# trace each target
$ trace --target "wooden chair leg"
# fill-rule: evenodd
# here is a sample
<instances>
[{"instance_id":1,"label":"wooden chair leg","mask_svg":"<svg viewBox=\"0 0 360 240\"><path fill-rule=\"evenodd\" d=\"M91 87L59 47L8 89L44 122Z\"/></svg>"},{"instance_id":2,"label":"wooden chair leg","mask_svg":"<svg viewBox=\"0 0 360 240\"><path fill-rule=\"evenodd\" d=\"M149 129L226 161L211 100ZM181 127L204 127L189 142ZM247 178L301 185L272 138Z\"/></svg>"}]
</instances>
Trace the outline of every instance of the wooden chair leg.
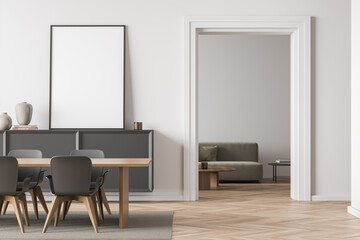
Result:
<instances>
[{"instance_id":1,"label":"wooden chair leg","mask_svg":"<svg viewBox=\"0 0 360 240\"><path fill-rule=\"evenodd\" d=\"M31 194L32 200L34 211L35 219L39 220L37 219L39 219L38 212L37 198L35 189L29 189L29 193Z\"/></svg>"},{"instance_id":2,"label":"wooden chair leg","mask_svg":"<svg viewBox=\"0 0 360 240\"><path fill-rule=\"evenodd\" d=\"M68 200L68 205L66 211L66 215L67 215L70 208L70 206L72 202L71 199L69 202Z\"/></svg>"},{"instance_id":3,"label":"wooden chair leg","mask_svg":"<svg viewBox=\"0 0 360 240\"><path fill-rule=\"evenodd\" d=\"M96 220L95 211L95 207L91 198L92 197L80 197L81 201L84 202L87 208L90 219L92 223L94 229L96 233L98 233L98 229Z\"/></svg>"},{"instance_id":4,"label":"wooden chair leg","mask_svg":"<svg viewBox=\"0 0 360 240\"><path fill-rule=\"evenodd\" d=\"M57 227L60 213L61 209L62 201L58 206L55 212L54 222L54 226Z\"/></svg>"},{"instance_id":5,"label":"wooden chair leg","mask_svg":"<svg viewBox=\"0 0 360 240\"><path fill-rule=\"evenodd\" d=\"M38 198L43 208L46 213L47 215L49 211L48 210L45 199L44 198L43 193L40 186L36 186L35 190L36 194L36 195Z\"/></svg>"},{"instance_id":6,"label":"wooden chair leg","mask_svg":"<svg viewBox=\"0 0 360 240\"><path fill-rule=\"evenodd\" d=\"M25 232L23 223L21 213L19 202L19 198L17 196L15 197L11 197L11 201L14 208L14 209L17 219L21 232L23 233Z\"/></svg>"},{"instance_id":7,"label":"wooden chair leg","mask_svg":"<svg viewBox=\"0 0 360 240\"><path fill-rule=\"evenodd\" d=\"M27 205L26 196L24 193L20 195L19 198L23 212L24 217L26 226L29 226L30 225L29 222L28 210Z\"/></svg>"},{"instance_id":8,"label":"wooden chair leg","mask_svg":"<svg viewBox=\"0 0 360 240\"><path fill-rule=\"evenodd\" d=\"M51 221L54 216L55 212L61 204L63 200L63 198L59 196L55 196L52 202L52 204L49 212L47 216L46 221L44 225L43 230L42 232L44 233L46 232L49 225Z\"/></svg>"},{"instance_id":9,"label":"wooden chair leg","mask_svg":"<svg viewBox=\"0 0 360 240\"><path fill-rule=\"evenodd\" d=\"M93 203L95 216L96 216L95 218L97 226L99 226L98 211L97 212L96 198L94 194L92 197L91 195L91 199Z\"/></svg>"},{"instance_id":10,"label":"wooden chair leg","mask_svg":"<svg viewBox=\"0 0 360 240\"><path fill-rule=\"evenodd\" d=\"M103 205L102 201L102 197L100 192L99 190L96 194L98 207L99 208L99 212L101 220L104 220Z\"/></svg>"},{"instance_id":11,"label":"wooden chair leg","mask_svg":"<svg viewBox=\"0 0 360 240\"><path fill-rule=\"evenodd\" d=\"M63 212L64 210L63 215L63 220L65 220L66 215L67 215L70 208L70 206L72 202L72 200L68 200L70 201L66 201L67 205L66 208L63 208Z\"/></svg>"},{"instance_id":12,"label":"wooden chair leg","mask_svg":"<svg viewBox=\"0 0 360 240\"><path fill-rule=\"evenodd\" d=\"M2 213L4 216L7 210L8 204L9 206L9 201L4 201L4 204Z\"/></svg>"},{"instance_id":13,"label":"wooden chair leg","mask_svg":"<svg viewBox=\"0 0 360 240\"><path fill-rule=\"evenodd\" d=\"M67 209L69 202L70 201L66 201L64 202L63 203L63 207L62 216L62 220L65 220L65 216L66 216Z\"/></svg>"},{"instance_id":14,"label":"wooden chair leg","mask_svg":"<svg viewBox=\"0 0 360 240\"><path fill-rule=\"evenodd\" d=\"M101 198L104 205L109 215L111 215L111 212L108 201L107 200L103 186L102 188L101 186L99 190L101 194Z\"/></svg>"},{"instance_id":15,"label":"wooden chair leg","mask_svg":"<svg viewBox=\"0 0 360 240\"><path fill-rule=\"evenodd\" d=\"M3 200L0 200L0 216L1 214L1 213L4 202Z\"/></svg>"}]
</instances>

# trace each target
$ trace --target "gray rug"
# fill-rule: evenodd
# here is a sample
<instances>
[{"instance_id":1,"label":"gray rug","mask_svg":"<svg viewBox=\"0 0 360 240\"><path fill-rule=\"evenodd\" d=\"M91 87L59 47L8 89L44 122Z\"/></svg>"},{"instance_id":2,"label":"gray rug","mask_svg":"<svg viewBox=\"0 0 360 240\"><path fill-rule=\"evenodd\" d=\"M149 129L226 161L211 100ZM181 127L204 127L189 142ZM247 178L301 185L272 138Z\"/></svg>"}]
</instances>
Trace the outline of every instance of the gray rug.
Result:
<instances>
[{"instance_id":1,"label":"gray rug","mask_svg":"<svg viewBox=\"0 0 360 240\"><path fill-rule=\"evenodd\" d=\"M54 227L52 222L45 234L41 233L45 220L45 214L40 215L40 219L36 221L32 212L29 212L30 222L30 226L25 228L25 234L21 233L14 213L10 212L5 215L0 215L0 239L75 239L127 239L131 240L166 239L171 239L172 235L173 216L173 212L169 211L131 211L125 229L118 229L118 212L114 212L111 216L105 214L105 220L100 220L99 233L95 233L87 212L69 212L64 222L60 217L58 226Z\"/></svg>"}]
</instances>

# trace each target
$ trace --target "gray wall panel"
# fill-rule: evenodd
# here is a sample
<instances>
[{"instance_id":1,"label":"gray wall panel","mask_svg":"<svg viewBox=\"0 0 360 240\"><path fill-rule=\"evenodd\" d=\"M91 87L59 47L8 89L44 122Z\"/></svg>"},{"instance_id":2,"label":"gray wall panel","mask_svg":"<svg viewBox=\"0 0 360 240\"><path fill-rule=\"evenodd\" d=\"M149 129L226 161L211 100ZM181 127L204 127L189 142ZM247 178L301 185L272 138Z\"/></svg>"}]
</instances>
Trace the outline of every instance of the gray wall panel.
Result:
<instances>
[{"instance_id":1,"label":"gray wall panel","mask_svg":"<svg viewBox=\"0 0 360 240\"><path fill-rule=\"evenodd\" d=\"M45 131L37 132L29 132L11 131L7 131L7 154L10 150L17 149L38 149L42 151L44 157L52 157L58 155L69 155L70 152L75 149L76 141L76 132Z\"/></svg>"},{"instance_id":2,"label":"gray wall panel","mask_svg":"<svg viewBox=\"0 0 360 240\"><path fill-rule=\"evenodd\" d=\"M83 130L79 131L71 130L37 130L35 131L5 131L4 135L6 140L6 155L10 150L17 149L38 149L42 151L44 157L52 157L58 155L67 155L78 146L81 149L101 149L105 152L105 156L109 158L114 157L144 158L149 157L153 158L153 131L149 130L139 131L116 130L112 131ZM153 190L153 162L148 168L130 168L130 192L148 192ZM107 191L118 191L119 181L118 174L118 168L111 168L104 186ZM44 180L42 187L44 191L49 191L48 181ZM3 143L2 132L0 132L0 150L2 150ZM50 174L49 168L44 168L48 170L45 174ZM0 156L4 152L1 151Z\"/></svg>"},{"instance_id":3,"label":"gray wall panel","mask_svg":"<svg viewBox=\"0 0 360 240\"><path fill-rule=\"evenodd\" d=\"M5 134L4 136L4 131L0 131L0 156L5 155L4 152L4 147L3 149L4 143L4 138Z\"/></svg>"},{"instance_id":4,"label":"gray wall panel","mask_svg":"<svg viewBox=\"0 0 360 240\"><path fill-rule=\"evenodd\" d=\"M6 134L7 141L7 145L6 154L10 151L16 149L37 149L42 151L44 157L52 157L58 155L68 155L75 148L76 136L76 131L7 131ZM48 181L49 180L45 179L42 185L42 189L45 191L49 191L49 186ZM47 170L45 176L51 174L49 168L42 168Z\"/></svg>"},{"instance_id":5,"label":"gray wall panel","mask_svg":"<svg viewBox=\"0 0 360 240\"><path fill-rule=\"evenodd\" d=\"M113 131L112 132L104 131L95 132L91 131L80 131L79 149L100 149L104 151L106 157L126 157L141 158L152 157L152 146L153 144L152 131L125 131L121 132ZM129 173L129 185L131 192L137 192L152 191L152 174L153 164L146 168L130 168ZM111 168L104 186L107 191L118 191L119 182L118 181L119 177L118 168Z\"/></svg>"}]
</instances>

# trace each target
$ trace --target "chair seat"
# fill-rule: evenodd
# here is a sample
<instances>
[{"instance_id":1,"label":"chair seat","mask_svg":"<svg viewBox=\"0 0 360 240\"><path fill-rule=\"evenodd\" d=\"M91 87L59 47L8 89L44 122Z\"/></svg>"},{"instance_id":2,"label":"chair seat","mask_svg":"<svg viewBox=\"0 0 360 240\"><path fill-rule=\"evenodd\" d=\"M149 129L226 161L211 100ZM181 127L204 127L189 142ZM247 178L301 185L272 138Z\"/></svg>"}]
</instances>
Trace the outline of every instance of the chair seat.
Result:
<instances>
[{"instance_id":1,"label":"chair seat","mask_svg":"<svg viewBox=\"0 0 360 240\"><path fill-rule=\"evenodd\" d=\"M90 189L95 189L96 185L96 182L91 182L90 185Z\"/></svg>"},{"instance_id":2,"label":"chair seat","mask_svg":"<svg viewBox=\"0 0 360 240\"><path fill-rule=\"evenodd\" d=\"M37 182L30 182L29 187L29 189L32 189L36 187L37 186ZM19 182L17 184L17 191L21 190L23 186L23 183Z\"/></svg>"},{"instance_id":3,"label":"chair seat","mask_svg":"<svg viewBox=\"0 0 360 240\"><path fill-rule=\"evenodd\" d=\"M57 196L66 197L73 197L80 196L84 196L84 197L93 195L94 192L93 191L89 191L88 193L79 194L75 193L66 193L57 195Z\"/></svg>"},{"instance_id":4,"label":"chair seat","mask_svg":"<svg viewBox=\"0 0 360 240\"><path fill-rule=\"evenodd\" d=\"M19 191L17 192L14 193L14 192L5 193L7 192L3 193L0 193L0 196L19 196L25 192Z\"/></svg>"}]
</instances>

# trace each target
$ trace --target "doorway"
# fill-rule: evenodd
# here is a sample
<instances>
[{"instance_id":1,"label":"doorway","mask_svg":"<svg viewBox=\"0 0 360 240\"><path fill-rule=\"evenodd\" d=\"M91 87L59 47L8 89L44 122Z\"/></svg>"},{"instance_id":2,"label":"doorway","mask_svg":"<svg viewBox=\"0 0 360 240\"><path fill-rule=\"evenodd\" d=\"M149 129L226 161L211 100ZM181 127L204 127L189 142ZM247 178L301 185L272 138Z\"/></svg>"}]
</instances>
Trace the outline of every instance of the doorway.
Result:
<instances>
[{"instance_id":1,"label":"doorway","mask_svg":"<svg viewBox=\"0 0 360 240\"><path fill-rule=\"evenodd\" d=\"M253 16L251 17L187 17L185 20L185 127L184 150L184 200L190 201L194 201L198 199L198 92L198 38L200 33L252 33L254 34L289 35L291 40L291 91L290 89L291 97L291 159L292 163L291 168L291 198L295 200L311 201L311 79L310 58L311 54L310 41L310 23L311 18L309 16L293 17L261 17Z\"/></svg>"},{"instance_id":2,"label":"doorway","mask_svg":"<svg viewBox=\"0 0 360 240\"><path fill-rule=\"evenodd\" d=\"M290 168L287 162L290 158L290 35L255 34L243 33L209 34L198 34L198 116L199 156L204 159L204 150L209 148L200 146L205 144L210 145L215 145L216 160L208 163L212 168L233 167L235 171L219 172L219 180L224 183L255 182L276 182L289 183L290 173ZM276 161L282 161L279 165L270 165ZM200 177L200 187L203 179Z\"/></svg>"}]
</instances>

